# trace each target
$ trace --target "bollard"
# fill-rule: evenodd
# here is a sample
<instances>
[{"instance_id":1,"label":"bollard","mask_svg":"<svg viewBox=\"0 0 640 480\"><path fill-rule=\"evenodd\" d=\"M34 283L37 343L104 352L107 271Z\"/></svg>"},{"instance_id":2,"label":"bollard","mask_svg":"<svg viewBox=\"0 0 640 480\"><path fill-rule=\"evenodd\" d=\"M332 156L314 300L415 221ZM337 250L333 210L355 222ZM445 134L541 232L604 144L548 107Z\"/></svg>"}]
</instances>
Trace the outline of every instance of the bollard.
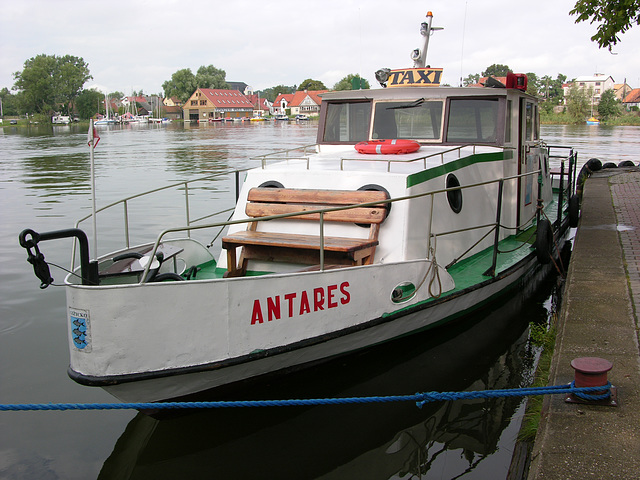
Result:
<instances>
[{"instance_id":1,"label":"bollard","mask_svg":"<svg viewBox=\"0 0 640 480\"><path fill-rule=\"evenodd\" d=\"M581 393L569 394L564 400L569 403L577 403L594 405L617 406L617 392L615 387L611 386L607 388L609 384L607 377L607 373L612 369L613 365L609 360L596 357L580 357L571 361L571 365L574 370L574 379L573 386L578 387L593 387L604 386L603 390L590 393Z\"/></svg>"}]
</instances>

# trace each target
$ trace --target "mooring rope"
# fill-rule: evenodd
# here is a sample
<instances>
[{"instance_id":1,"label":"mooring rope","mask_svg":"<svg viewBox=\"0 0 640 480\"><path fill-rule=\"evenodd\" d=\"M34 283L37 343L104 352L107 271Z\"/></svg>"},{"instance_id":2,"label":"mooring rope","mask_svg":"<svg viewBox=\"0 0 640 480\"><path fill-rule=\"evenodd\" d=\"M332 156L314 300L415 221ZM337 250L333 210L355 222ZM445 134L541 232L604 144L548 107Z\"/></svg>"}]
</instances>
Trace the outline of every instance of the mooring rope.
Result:
<instances>
[{"instance_id":1,"label":"mooring rope","mask_svg":"<svg viewBox=\"0 0 640 480\"><path fill-rule=\"evenodd\" d=\"M566 385L495 390L452 392L428 392L409 395L355 397L347 397L312 399L269 400L235 401L179 402L115 403L69 403L27 404L0 404L0 411L51 411L74 410L125 410L129 409L140 410L195 409L266 407L306 406L363 404L401 402L414 402L418 408L422 408L425 404L438 401L452 401L484 398L517 397L562 394L588 395L587 397L595 400L600 399L601 395L588 396L589 392L600 392L611 387L610 383L602 386L588 387L575 387L573 383Z\"/></svg>"}]
</instances>

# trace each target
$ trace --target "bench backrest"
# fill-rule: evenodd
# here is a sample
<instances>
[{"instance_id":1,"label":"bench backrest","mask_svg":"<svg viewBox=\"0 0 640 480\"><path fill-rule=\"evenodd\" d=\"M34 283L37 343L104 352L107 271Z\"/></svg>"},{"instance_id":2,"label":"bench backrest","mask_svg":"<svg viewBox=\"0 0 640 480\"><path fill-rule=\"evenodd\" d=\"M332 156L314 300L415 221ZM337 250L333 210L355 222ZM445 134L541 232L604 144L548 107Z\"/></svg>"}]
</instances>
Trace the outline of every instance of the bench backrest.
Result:
<instances>
[{"instance_id":1,"label":"bench backrest","mask_svg":"<svg viewBox=\"0 0 640 480\"><path fill-rule=\"evenodd\" d=\"M387 193L383 191L320 190L310 189L263 188L252 188L249 192L245 212L249 216L253 218L324 209L365 203L380 202L388 199ZM383 222L387 213L387 204L379 204L360 207L324 213L324 221L345 222L364 224L379 224ZM289 217L292 219L319 220L320 213L312 213Z\"/></svg>"}]
</instances>

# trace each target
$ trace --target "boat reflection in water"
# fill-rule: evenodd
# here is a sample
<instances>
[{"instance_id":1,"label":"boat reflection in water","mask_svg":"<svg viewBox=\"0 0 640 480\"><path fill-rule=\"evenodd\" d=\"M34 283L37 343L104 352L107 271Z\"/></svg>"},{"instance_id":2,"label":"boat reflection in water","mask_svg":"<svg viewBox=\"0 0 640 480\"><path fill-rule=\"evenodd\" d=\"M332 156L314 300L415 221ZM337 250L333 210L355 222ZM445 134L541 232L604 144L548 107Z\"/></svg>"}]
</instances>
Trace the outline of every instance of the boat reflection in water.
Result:
<instances>
[{"instance_id":1,"label":"boat reflection in water","mask_svg":"<svg viewBox=\"0 0 640 480\"><path fill-rule=\"evenodd\" d=\"M303 407L231 408L176 413L156 418L140 413L129 423L100 472L99 479L220 478L266 478L289 479L325 478L374 479L403 478L505 478L520 420L512 417L524 401L517 397L427 403L421 410L412 402ZM549 297L551 286L547 284L535 298L524 301L520 293L506 302L487 308L470 320L417 335L295 373L251 382L243 386L189 398L193 400L243 400L402 395L430 391L453 391L515 388L529 385L534 367L536 350L528 341L529 321L543 321L548 315L542 300ZM513 433L506 446L498 444L502 434L509 424ZM487 460L498 453L504 458Z\"/></svg>"}]
</instances>

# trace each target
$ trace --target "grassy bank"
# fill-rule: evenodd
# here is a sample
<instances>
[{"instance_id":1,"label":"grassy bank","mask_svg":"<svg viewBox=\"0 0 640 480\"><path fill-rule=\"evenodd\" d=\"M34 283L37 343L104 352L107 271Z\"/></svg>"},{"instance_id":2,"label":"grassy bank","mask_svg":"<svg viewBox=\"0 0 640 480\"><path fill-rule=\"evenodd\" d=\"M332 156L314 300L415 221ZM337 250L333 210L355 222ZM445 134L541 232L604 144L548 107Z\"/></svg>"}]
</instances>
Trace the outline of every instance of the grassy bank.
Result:
<instances>
[{"instance_id":1,"label":"grassy bank","mask_svg":"<svg viewBox=\"0 0 640 480\"><path fill-rule=\"evenodd\" d=\"M579 125L585 124L585 119L576 119L568 114L566 113L553 113L547 114L542 111L540 119L542 124ZM609 119L601 121L601 125L614 126L640 126L640 115L636 112L629 112L624 115L609 118Z\"/></svg>"}]
</instances>

